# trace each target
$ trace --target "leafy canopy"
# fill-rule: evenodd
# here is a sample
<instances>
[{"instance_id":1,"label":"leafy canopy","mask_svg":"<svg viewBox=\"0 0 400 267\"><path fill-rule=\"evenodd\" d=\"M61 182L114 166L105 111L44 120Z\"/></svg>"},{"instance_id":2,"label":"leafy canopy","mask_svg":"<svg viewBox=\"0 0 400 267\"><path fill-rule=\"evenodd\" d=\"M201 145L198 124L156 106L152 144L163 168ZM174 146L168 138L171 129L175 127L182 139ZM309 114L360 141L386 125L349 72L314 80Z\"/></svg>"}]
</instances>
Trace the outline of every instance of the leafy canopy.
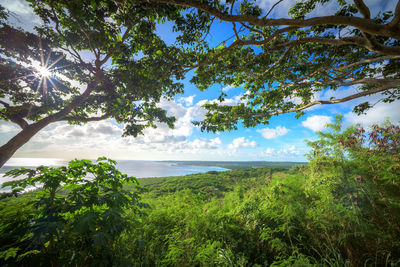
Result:
<instances>
[{"instance_id":1,"label":"leafy canopy","mask_svg":"<svg viewBox=\"0 0 400 267\"><path fill-rule=\"evenodd\" d=\"M315 105L340 103L375 94L379 95L382 101L391 102L399 99L400 33L400 2L398 1L395 9L374 13L363 0L348 1L310 0L298 1L292 5L285 18L278 17L273 13L282 7L283 1L270 1L270 10L262 10L256 1L242 1L228 0L223 2L210 0L201 1L191 0L149 0L153 3L167 3L197 10L214 21L226 22L232 25L231 37L217 45L211 45L207 39L194 49L200 53L195 65L195 75L192 80L202 91L215 84L242 86L245 91L240 102L234 105L227 105L222 102L227 96L223 91L219 98L220 102L205 104L208 112L204 121L196 123L204 130L217 131L236 129L239 121L245 126L250 127L260 124L267 124L272 116L294 111L300 117L307 108ZM323 98L324 92L330 90L334 92L345 86L359 89L342 97ZM359 114L372 107L372 103L365 102L353 108ZM328 15L317 15L321 9Z\"/></svg>"},{"instance_id":2,"label":"leafy canopy","mask_svg":"<svg viewBox=\"0 0 400 267\"><path fill-rule=\"evenodd\" d=\"M207 19L189 30L194 36L187 33L179 37L174 45L168 45L156 34L156 24L177 20L175 30L185 30L185 24L195 25L198 20L194 20L190 15L181 14L181 7L162 4L148 3L120 2L108 0L100 1L65 1L33 0L29 3L44 23L35 27L35 32L27 32L8 23L8 14L3 7L0 11L0 118L18 124L23 130L0 149L2 164L21 146L46 125L60 121L68 121L71 125L112 118L125 125L123 135L137 136L147 127L156 127L155 122L162 122L173 128L175 118L167 116L166 111L158 107L157 103L164 97L169 99L183 91L183 85L179 82L183 77L183 66L193 61L193 55L183 46L196 40L198 33L207 29Z\"/></svg>"}]
</instances>

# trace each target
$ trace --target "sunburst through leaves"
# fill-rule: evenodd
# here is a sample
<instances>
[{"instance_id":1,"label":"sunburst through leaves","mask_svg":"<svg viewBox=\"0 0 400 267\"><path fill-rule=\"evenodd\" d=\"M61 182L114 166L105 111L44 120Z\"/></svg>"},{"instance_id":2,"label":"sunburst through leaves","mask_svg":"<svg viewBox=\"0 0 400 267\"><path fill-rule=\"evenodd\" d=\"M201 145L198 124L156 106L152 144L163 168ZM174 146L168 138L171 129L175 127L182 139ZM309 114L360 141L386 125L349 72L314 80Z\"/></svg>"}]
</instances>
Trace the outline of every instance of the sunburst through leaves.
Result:
<instances>
[{"instance_id":1,"label":"sunburst through leaves","mask_svg":"<svg viewBox=\"0 0 400 267\"><path fill-rule=\"evenodd\" d=\"M38 79L40 79L37 87L36 90L41 92L43 96L47 96L48 86L48 81L54 88L58 88L57 87L52 80L55 76L55 71L62 67L54 67L60 60L64 58L64 55L60 55L54 62L50 62L50 60L51 52L48 53L46 60L45 61L44 56L43 49L41 41L39 41L40 49L40 65L35 67L35 72L36 70L35 76L37 77L33 80Z\"/></svg>"},{"instance_id":2,"label":"sunburst through leaves","mask_svg":"<svg viewBox=\"0 0 400 267\"><path fill-rule=\"evenodd\" d=\"M50 83L53 88L58 89L53 79L57 79L57 70L67 66L56 66L64 57L63 53L57 58L55 60L51 61L52 52L50 50L45 57L45 55L41 40L39 39L40 60L38 61L35 57L31 57L30 64L21 63L26 69L30 71L29 74L16 77L7 80L20 80L31 77L32 79L28 81L25 80L27 86L31 86L37 82L37 86L32 88L34 91L39 92L45 97L46 97L50 87L49 85Z\"/></svg>"}]
</instances>

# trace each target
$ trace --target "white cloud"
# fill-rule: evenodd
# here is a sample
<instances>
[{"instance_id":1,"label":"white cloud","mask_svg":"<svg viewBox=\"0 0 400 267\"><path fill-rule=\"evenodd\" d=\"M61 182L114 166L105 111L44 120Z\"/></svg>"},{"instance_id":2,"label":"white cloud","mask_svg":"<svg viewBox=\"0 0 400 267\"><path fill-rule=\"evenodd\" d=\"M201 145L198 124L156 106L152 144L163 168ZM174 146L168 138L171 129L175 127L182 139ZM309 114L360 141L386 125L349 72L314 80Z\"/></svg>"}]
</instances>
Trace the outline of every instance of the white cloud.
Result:
<instances>
[{"instance_id":1,"label":"white cloud","mask_svg":"<svg viewBox=\"0 0 400 267\"><path fill-rule=\"evenodd\" d=\"M310 12L311 13L305 17L308 18L318 16L323 16L332 15L339 10L339 4L335 1L330 1L322 5L319 3L317 3L316 8ZM299 0L286 0L281 2L276 6L274 8L272 12L270 13L269 18L289 18L288 12L294 5ZM278 2L277 0L256 0L256 4L262 9L265 14L270 10L272 6Z\"/></svg>"},{"instance_id":2,"label":"white cloud","mask_svg":"<svg viewBox=\"0 0 400 267\"><path fill-rule=\"evenodd\" d=\"M217 149L222 143L223 142L219 139L221 138L208 139L204 139L203 138L199 139L195 139L194 141L186 143L186 147L189 149Z\"/></svg>"},{"instance_id":3,"label":"white cloud","mask_svg":"<svg viewBox=\"0 0 400 267\"><path fill-rule=\"evenodd\" d=\"M300 153L300 151L296 149L296 146L294 145L290 146L289 148L281 150L282 153L294 155L299 155Z\"/></svg>"},{"instance_id":4,"label":"white cloud","mask_svg":"<svg viewBox=\"0 0 400 267\"><path fill-rule=\"evenodd\" d=\"M168 116L175 116L177 119L174 129L170 129L166 124L157 123L157 128L148 128L144 130L144 134L136 137L121 137L122 131L122 125L117 125L113 120L97 122L91 122L85 125L69 125L64 122L55 123L50 125L41 131L35 136L22 148L18 152L18 157L28 157L39 154L45 157L64 157L72 158L77 155L78 157L93 158L104 155L115 158L146 159L164 159L173 157L183 159L185 155L191 155L192 158L200 157L207 158L207 154L209 150L217 151L216 148L221 148L222 142L220 138L207 139L203 138L198 138L190 141L189 138L193 133L195 127L192 123L193 120L202 120L206 111L200 105L205 101L197 103L190 107L186 107L180 103L163 99L160 103L159 106L167 111ZM218 158L217 153L224 153L219 151L213 153L214 160ZM9 130L7 127L3 130Z\"/></svg>"},{"instance_id":5,"label":"white cloud","mask_svg":"<svg viewBox=\"0 0 400 267\"><path fill-rule=\"evenodd\" d=\"M15 13L24 15L33 13L33 9L30 7L28 2L20 0L6 0L2 1L2 3L3 6L10 11Z\"/></svg>"},{"instance_id":6,"label":"white cloud","mask_svg":"<svg viewBox=\"0 0 400 267\"><path fill-rule=\"evenodd\" d=\"M390 11L394 11L397 3L397 1L385 1L369 0L365 0L365 4L368 6L371 11L371 15L372 17L376 16L378 12Z\"/></svg>"},{"instance_id":7,"label":"white cloud","mask_svg":"<svg viewBox=\"0 0 400 267\"><path fill-rule=\"evenodd\" d=\"M274 148L268 148L261 154L266 157L271 157L276 154L276 152Z\"/></svg>"},{"instance_id":8,"label":"white cloud","mask_svg":"<svg viewBox=\"0 0 400 267\"><path fill-rule=\"evenodd\" d=\"M274 129L275 128L267 128L256 130L266 139L271 139L276 138L280 136L282 136L288 133L290 131L286 127L278 126Z\"/></svg>"},{"instance_id":9,"label":"white cloud","mask_svg":"<svg viewBox=\"0 0 400 267\"><path fill-rule=\"evenodd\" d=\"M259 154L259 157L265 160L265 159L270 160L285 160L297 158L301 153L299 149L294 145L284 147L278 150L274 148L268 148Z\"/></svg>"},{"instance_id":10,"label":"white cloud","mask_svg":"<svg viewBox=\"0 0 400 267\"><path fill-rule=\"evenodd\" d=\"M228 148L231 149L237 149L243 147L255 147L259 145L254 141L250 141L244 137L240 137L235 139L234 139L232 143L228 145Z\"/></svg>"},{"instance_id":11,"label":"white cloud","mask_svg":"<svg viewBox=\"0 0 400 267\"><path fill-rule=\"evenodd\" d=\"M377 104L372 108L362 115L358 115L352 112L346 113L344 116L344 121L343 123L345 127L352 125L359 124L365 127L371 126L373 124L382 124L385 120L389 119L392 123L396 124L400 124L400 100L392 103L383 103L381 102Z\"/></svg>"},{"instance_id":12,"label":"white cloud","mask_svg":"<svg viewBox=\"0 0 400 267\"><path fill-rule=\"evenodd\" d=\"M180 98L176 101L178 102L186 105L187 106L192 106L193 104L194 97L197 95L191 95L193 96L183 97Z\"/></svg>"},{"instance_id":13,"label":"white cloud","mask_svg":"<svg viewBox=\"0 0 400 267\"><path fill-rule=\"evenodd\" d=\"M276 6L269 16L270 17L284 17L288 18L288 12L291 7L295 4L297 0L285 0L287 1L283 1ZM271 8L277 1L275 0L256 0L256 5L258 5L264 12L264 13L268 12Z\"/></svg>"},{"instance_id":14,"label":"white cloud","mask_svg":"<svg viewBox=\"0 0 400 267\"><path fill-rule=\"evenodd\" d=\"M34 13L33 9L29 4L29 3L23 0L1 0L1 5L13 13L8 17L8 23L14 26L21 27L25 30L31 32L35 31L34 27L42 24L42 20Z\"/></svg>"},{"instance_id":15,"label":"white cloud","mask_svg":"<svg viewBox=\"0 0 400 267\"><path fill-rule=\"evenodd\" d=\"M117 125L108 120L108 121L93 122L83 125L69 125L64 122L55 123L47 127L41 131L28 142L28 144L21 148L21 152L26 152L30 153L34 152L47 154L58 155L55 157L73 157L72 154L78 155L87 153L89 156L91 150L113 150L119 148L122 131Z\"/></svg>"},{"instance_id":16,"label":"white cloud","mask_svg":"<svg viewBox=\"0 0 400 267\"><path fill-rule=\"evenodd\" d=\"M237 87L233 86L234 85L226 85L226 86L222 88L222 89L223 92L227 92L232 89Z\"/></svg>"},{"instance_id":17,"label":"white cloud","mask_svg":"<svg viewBox=\"0 0 400 267\"><path fill-rule=\"evenodd\" d=\"M13 124L9 123L1 123L0 126L0 133L5 133L18 132L20 128L19 128Z\"/></svg>"},{"instance_id":18,"label":"white cloud","mask_svg":"<svg viewBox=\"0 0 400 267\"><path fill-rule=\"evenodd\" d=\"M331 123L332 119L330 116L315 115L309 117L304 121L302 123L303 126L310 129L314 131L321 131L326 128L326 124Z\"/></svg>"}]
</instances>

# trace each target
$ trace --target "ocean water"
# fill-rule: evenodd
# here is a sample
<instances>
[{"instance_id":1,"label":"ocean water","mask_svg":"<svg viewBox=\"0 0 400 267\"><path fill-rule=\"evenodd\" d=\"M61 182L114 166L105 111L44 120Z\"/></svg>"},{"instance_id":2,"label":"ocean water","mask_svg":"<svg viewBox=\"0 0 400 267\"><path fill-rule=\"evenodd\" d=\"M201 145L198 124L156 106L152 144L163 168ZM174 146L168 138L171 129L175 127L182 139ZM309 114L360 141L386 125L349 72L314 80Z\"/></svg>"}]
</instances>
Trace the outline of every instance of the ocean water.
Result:
<instances>
[{"instance_id":1,"label":"ocean water","mask_svg":"<svg viewBox=\"0 0 400 267\"><path fill-rule=\"evenodd\" d=\"M117 161L117 169L124 173L137 178L156 177L176 176L213 171L223 171L228 169L219 167L209 166L202 166L186 165L178 162L148 161L125 160ZM15 178L3 176L5 173L10 170L21 167L32 168L42 165L57 167L68 164L68 160L63 159L45 158L11 158L0 170L0 185L7 181L13 180ZM0 192L8 191L8 188L0 188Z\"/></svg>"}]
</instances>

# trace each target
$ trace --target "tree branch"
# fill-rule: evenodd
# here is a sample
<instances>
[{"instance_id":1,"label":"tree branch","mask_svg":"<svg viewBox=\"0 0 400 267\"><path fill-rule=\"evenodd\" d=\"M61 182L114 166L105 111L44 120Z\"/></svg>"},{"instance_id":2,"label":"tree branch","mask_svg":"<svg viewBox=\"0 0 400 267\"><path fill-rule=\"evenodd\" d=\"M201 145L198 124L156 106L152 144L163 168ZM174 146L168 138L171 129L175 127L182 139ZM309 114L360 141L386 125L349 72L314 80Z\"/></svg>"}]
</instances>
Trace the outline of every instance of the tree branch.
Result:
<instances>
[{"instance_id":1,"label":"tree branch","mask_svg":"<svg viewBox=\"0 0 400 267\"><path fill-rule=\"evenodd\" d=\"M367 59L357 62L347 65L340 67L334 68L332 69L339 70L343 70L358 66L364 64L377 62L385 60L396 59L400 59L400 56L384 56L375 58Z\"/></svg>"},{"instance_id":2,"label":"tree branch","mask_svg":"<svg viewBox=\"0 0 400 267\"><path fill-rule=\"evenodd\" d=\"M222 20L229 22L246 22L254 25L263 27L268 26L285 26L307 27L321 25L337 25L352 26L372 35L378 35L400 39L400 31L384 25L376 24L373 20L351 16L330 16L316 17L308 19L288 19L284 18L276 19L259 18L251 15L232 15L222 12L216 8L202 2L193 0L143 0L143 2L161 3L178 5L188 7L196 8L206 12Z\"/></svg>"},{"instance_id":3,"label":"tree branch","mask_svg":"<svg viewBox=\"0 0 400 267\"><path fill-rule=\"evenodd\" d=\"M265 75L278 65L287 57L290 51L294 46L289 46L288 48L276 62L266 70L262 73L258 75L254 76L257 78L259 78Z\"/></svg>"},{"instance_id":4,"label":"tree branch","mask_svg":"<svg viewBox=\"0 0 400 267\"><path fill-rule=\"evenodd\" d=\"M69 12L72 16L77 22L79 27L84 34L86 38L88 41L89 46L92 51L95 55L97 59L98 59L100 55L101 54L97 52L92 43L90 36L83 27L80 19L76 16L75 16L74 12L71 11L71 7L68 3L68 1L67 0L66 4L69 9Z\"/></svg>"},{"instance_id":5,"label":"tree branch","mask_svg":"<svg viewBox=\"0 0 400 267\"><path fill-rule=\"evenodd\" d=\"M26 128L29 124L20 116L15 115L11 114L12 115L4 114L5 117L7 117L7 119L16 124L22 129ZM11 107L8 103L2 100L0 100L0 104L2 104L7 110L11 110L14 109L15 111L15 107Z\"/></svg>"},{"instance_id":6,"label":"tree branch","mask_svg":"<svg viewBox=\"0 0 400 267\"><path fill-rule=\"evenodd\" d=\"M241 25L246 28L250 30L251 31L253 31L259 34L263 37L263 41L264 40L267 38L265 34L261 31L252 27L249 26L244 23L240 22Z\"/></svg>"},{"instance_id":7,"label":"tree branch","mask_svg":"<svg viewBox=\"0 0 400 267\"><path fill-rule=\"evenodd\" d=\"M366 19L370 19L370 11L366 4L362 1L364 0L354 0L354 2L359 10L362 16Z\"/></svg>"},{"instance_id":8,"label":"tree branch","mask_svg":"<svg viewBox=\"0 0 400 267\"><path fill-rule=\"evenodd\" d=\"M107 113L103 115L98 117L90 117L86 118L74 116L68 116L60 119L59 121L66 121L83 122L100 121L109 118L111 115L111 113Z\"/></svg>"},{"instance_id":9,"label":"tree branch","mask_svg":"<svg viewBox=\"0 0 400 267\"><path fill-rule=\"evenodd\" d=\"M227 47L226 47L220 52L215 55L212 59L205 61L202 62L187 68L187 69L184 70L185 73L190 71L196 68L206 65L210 64L220 57L224 55L230 51L228 50L230 50L239 45L243 43L243 41L241 40L236 40L236 41Z\"/></svg>"},{"instance_id":10,"label":"tree branch","mask_svg":"<svg viewBox=\"0 0 400 267\"><path fill-rule=\"evenodd\" d=\"M80 62L80 64L86 64L85 60L84 62L83 60L71 43L69 46L72 50L72 52L67 48L60 47L60 49L61 49L67 52ZM51 9L54 17L52 18L55 23L55 28L58 34L61 36L65 39L65 37L60 28L59 21L53 6L51 6Z\"/></svg>"},{"instance_id":11,"label":"tree branch","mask_svg":"<svg viewBox=\"0 0 400 267\"><path fill-rule=\"evenodd\" d=\"M0 104L2 104L5 108L9 108L10 106L8 103L0 99Z\"/></svg>"},{"instance_id":12,"label":"tree branch","mask_svg":"<svg viewBox=\"0 0 400 267\"><path fill-rule=\"evenodd\" d=\"M267 18L269 15L277 5L283 1L285 0L280 0L274 4L267 13L264 17Z\"/></svg>"},{"instance_id":13,"label":"tree branch","mask_svg":"<svg viewBox=\"0 0 400 267\"><path fill-rule=\"evenodd\" d=\"M353 45L362 46L369 50L369 51L387 55L391 55L395 56L400 55L400 46L389 47L380 44L376 44L373 46L365 39L361 37L344 37L340 39L334 39L319 37L306 37L295 40L289 41L285 43L279 45L278 47L284 47L289 46L293 44L298 45L296 44L309 43L316 43L332 45L340 46L343 45Z\"/></svg>"},{"instance_id":14,"label":"tree branch","mask_svg":"<svg viewBox=\"0 0 400 267\"><path fill-rule=\"evenodd\" d=\"M400 21L400 0L399 0L396 6L393 19L392 20L389 24L388 22L388 26L396 29L397 28L398 28Z\"/></svg>"},{"instance_id":15,"label":"tree branch","mask_svg":"<svg viewBox=\"0 0 400 267\"><path fill-rule=\"evenodd\" d=\"M132 26L129 26L126 30L122 37L121 36L121 41L117 43L111 51L106 55L104 59L100 61L100 64L103 65L119 48L126 39L127 38L129 33L132 28Z\"/></svg>"},{"instance_id":16,"label":"tree branch","mask_svg":"<svg viewBox=\"0 0 400 267\"><path fill-rule=\"evenodd\" d=\"M388 83L385 85L372 90L362 92L351 95L340 99L332 100L319 100L311 102L305 105L298 108L288 110L284 111L278 111L270 113L264 114L267 115L271 115L269 116L275 115L294 112L298 112L316 105L321 104L334 104L346 102L354 99L370 95L389 90L393 88L396 88L400 86L398 84L396 80L396 82L392 82Z\"/></svg>"},{"instance_id":17,"label":"tree branch","mask_svg":"<svg viewBox=\"0 0 400 267\"><path fill-rule=\"evenodd\" d=\"M350 79L348 82L344 81L332 79L329 81L313 81L309 82L309 81L305 82L287 83L283 84L286 86L291 86L298 85L296 86L308 85L312 85L316 84L321 85L331 85L348 86L360 84L377 85L385 84L389 83L393 85L393 83L397 85L393 87L400 87L398 80L399 79L382 79L368 78L364 78L362 79Z\"/></svg>"}]
</instances>

